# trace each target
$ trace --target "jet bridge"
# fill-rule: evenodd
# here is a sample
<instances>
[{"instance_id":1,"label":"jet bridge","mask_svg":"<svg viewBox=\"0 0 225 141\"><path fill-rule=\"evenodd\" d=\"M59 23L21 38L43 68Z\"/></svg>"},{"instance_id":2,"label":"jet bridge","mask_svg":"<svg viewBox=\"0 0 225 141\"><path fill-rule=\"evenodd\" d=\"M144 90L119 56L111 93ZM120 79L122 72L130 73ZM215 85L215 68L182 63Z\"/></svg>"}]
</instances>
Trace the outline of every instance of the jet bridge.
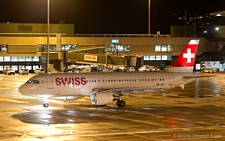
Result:
<instances>
[{"instance_id":1,"label":"jet bridge","mask_svg":"<svg viewBox=\"0 0 225 141\"><path fill-rule=\"evenodd\" d=\"M106 55L99 54L95 54L79 53L66 53L66 60L68 60L67 63L71 61L72 62L74 63L75 62L86 64L90 64L107 65L105 66L110 65L116 65L127 66L127 62L130 57L128 56L123 57L117 56L111 56L106 54Z\"/></svg>"}]
</instances>

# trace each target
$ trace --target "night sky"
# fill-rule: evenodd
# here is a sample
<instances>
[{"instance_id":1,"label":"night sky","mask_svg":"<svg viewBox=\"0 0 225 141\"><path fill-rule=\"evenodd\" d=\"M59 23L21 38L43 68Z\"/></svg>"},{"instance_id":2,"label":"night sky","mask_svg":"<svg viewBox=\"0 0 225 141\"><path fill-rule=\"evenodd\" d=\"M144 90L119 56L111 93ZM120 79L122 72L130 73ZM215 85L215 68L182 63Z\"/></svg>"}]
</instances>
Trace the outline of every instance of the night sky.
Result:
<instances>
[{"instance_id":1,"label":"night sky","mask_svg":"<svg viewBox=\"0 0 225 141\"><path fill-rule=\"evenodd\" d=\"M50 23L60 23L60 21L64 21L66 23L75 24L75 33L86 34L148 34L148 0L50 0ZM207 24L212 25L217 23L208 21L211 17L205 16L211 12L225 11L225 0L151 0L151 33L153 34L159 31L163 34L169 34L171 25L185 25L184 16L187 15L187 17L190 21L186 20L188 25L193 25L193 23L199 25L205 25ZM14 23L47 23L47 0L0 0L0 22L3 23L7 22ZM203 19L194 20L202 14ZM219 23L223 25L223 22Z\"/></svg>"}]
</instances>

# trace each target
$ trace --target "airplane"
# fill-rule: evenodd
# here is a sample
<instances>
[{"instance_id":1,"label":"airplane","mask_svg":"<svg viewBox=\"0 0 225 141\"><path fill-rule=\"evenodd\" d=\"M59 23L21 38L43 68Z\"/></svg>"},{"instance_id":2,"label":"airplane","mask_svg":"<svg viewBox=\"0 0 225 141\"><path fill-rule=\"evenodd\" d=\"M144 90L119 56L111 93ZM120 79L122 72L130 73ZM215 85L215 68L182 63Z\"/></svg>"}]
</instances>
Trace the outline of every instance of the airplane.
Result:
<instances>
[{"instance_id":1,"label":"airplane","mask_svg":"<svg viewBox=\"0 0 225 141\"><path fill-rule=\"evenodd\" d=\"M44 74L37 75L32 77L25 83L20 86L18 90L21 94L29 96L41 97L46 99L43 105L44 107L48 107L49 105L47 101L48 97L65 97L65 100L74 100L79 99L85 96L89 96L92 104L97 105L106 105L116 100L117 107L124 107L126 104L122 97L122 96L137 93L146 93L154 91L160 91L166 89L178 87L184 89L184 85L193 81L202 75L193 72L194 64L195 64L197 49L198 51L199 40L192 39L184 49L178 58L169 70L164 72L122 72L100 73L66 73Z\"/></svg>"}]
</instances>

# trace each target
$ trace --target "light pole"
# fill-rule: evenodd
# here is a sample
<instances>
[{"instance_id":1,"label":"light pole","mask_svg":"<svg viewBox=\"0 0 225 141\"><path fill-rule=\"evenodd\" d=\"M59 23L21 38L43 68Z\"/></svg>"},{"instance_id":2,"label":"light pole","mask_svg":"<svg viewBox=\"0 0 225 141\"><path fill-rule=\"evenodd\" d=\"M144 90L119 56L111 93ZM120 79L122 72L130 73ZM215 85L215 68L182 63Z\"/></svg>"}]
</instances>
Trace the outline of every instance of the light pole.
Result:
<instances>
[{"instance_id":1,"label":"light pole","mask_svg":"<svg viewBox=\"0 0 225 141\"><path fill-rule=\"evenodd\" d=\"M149 0L148 3L148 33L150 36L150 6L151 0Z\"/></svg>"},{"instance_id":2,"label":"light pole","mask_svg":"<svg viewBox=\"0 0 225 141\"><path fill-rule=\"evenodd\" d=\"M47 73L49 73L49 18L50 20L49 15L50 15L49 12L50 11L49 8L50 10L49 5L49 0L47 0L47 54L46 61L47 59L46 64Z\"/></svg>"}]
</instances>

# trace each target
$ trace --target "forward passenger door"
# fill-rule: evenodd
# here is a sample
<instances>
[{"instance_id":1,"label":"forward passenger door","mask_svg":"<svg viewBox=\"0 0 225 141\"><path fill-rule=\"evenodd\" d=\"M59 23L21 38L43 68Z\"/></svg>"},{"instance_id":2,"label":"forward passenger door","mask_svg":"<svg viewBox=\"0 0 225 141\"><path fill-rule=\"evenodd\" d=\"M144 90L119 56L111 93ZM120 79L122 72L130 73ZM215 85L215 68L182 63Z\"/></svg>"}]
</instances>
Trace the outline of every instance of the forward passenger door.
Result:
<instances>
[{"instance_id":1,"label":"forward passenger door","mask_svg":"<svg viewBox=\"0 0 225 141\"><path fill-rule=\"evenodd\" d=\"M53 81L52 76L47 76L47 89L53 89Z\"/></svg>"}]
</instances>

